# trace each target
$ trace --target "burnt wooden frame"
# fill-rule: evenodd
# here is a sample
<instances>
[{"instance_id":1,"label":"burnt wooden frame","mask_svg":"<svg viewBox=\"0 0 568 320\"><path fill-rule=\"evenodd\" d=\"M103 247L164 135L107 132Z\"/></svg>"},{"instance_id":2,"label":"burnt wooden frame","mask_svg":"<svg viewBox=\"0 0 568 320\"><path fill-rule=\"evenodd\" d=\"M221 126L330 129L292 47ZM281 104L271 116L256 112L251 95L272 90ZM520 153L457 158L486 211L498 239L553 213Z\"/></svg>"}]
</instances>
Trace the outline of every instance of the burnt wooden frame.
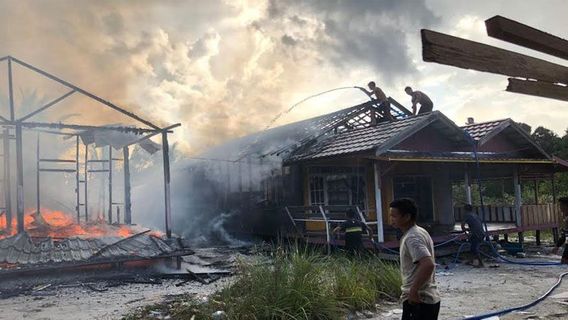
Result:
<instances>
[{"instance_id":1,"label":"burnt wooden frame","mask_svg":"<svg viewBox=\"0 0 568 320\"><path fill-rule=\"evenodd\" d=\"M179 123L163 128L119 106L37 67L11 56L0 57L0 62L7 60L7 69L9 103L9 119L0 115L0 124L3 128L4 186L5 206L7 222L7 227L11 229L12 215L11 193L12 183L10 178L10 131L15 130L16 152L16 186L17 201L16 205L17 229L18 233L24 232L24 201L22 139L22 130L34 130L38 132L38 137L42 133L57 133L62 131L50 132L43 130L49 128L59 130L75 130L75 133L64 133L71 136L76 136L76 157L75 161L76 167L72 171L76 173L77 213L79 219L80 206L85 206L85 216L88 216L87 199L81 204L79 200L79 183L85 183L85 195L87 195L87 175L89 171L85 169L85 180L79 180L79 135L78 130L88 130L99 131L106 130L135 133L142 135L139 139L123 147L123 155L128 157L128 147L160 134L162 139L163 163L164 174L165 206L165 227L167 236L171 237L170 175L169 156L169 149L167 135L172 132L171 130L181 125ZM119 126L113 127L93 126L72 124L31 122L27 120L38 114L43 112L74 94L80 94L126 116L150 128L126 127ZM62 85L70 89L67 93L51 101L32 112L19 118L15 118L13 78L14 74L13 67L14 63ZM130 190L125 190L125 222L131 223L131 215ZM38 165L37 180L37 185L39 189L39 172L71 172L71 169L40 169ZM130 189L130 169L125 167L125 189ZM113 203L110 195L109 208L109 222L111 219ZM85 167L89 161L88 152L85 152ZM109 183L109 192L112 193L112 178ZM38 189L37 205L39 210L40 202ZM37 164L44 160L39 158L39 143ZM50 162L63 162L59 158ZM124 161L126 167L129 161ZM85 144L85 151L89 146Z\"/></svg>"}]
</instances>

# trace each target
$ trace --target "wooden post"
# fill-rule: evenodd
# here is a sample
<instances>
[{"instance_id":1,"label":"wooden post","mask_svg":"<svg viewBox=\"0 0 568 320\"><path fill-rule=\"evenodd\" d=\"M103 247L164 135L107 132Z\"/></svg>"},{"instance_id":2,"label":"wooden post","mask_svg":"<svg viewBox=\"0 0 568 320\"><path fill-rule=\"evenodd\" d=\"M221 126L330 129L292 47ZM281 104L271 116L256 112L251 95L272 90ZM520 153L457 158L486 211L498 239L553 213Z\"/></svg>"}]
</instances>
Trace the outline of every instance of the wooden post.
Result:
<instances>
[{"instance_id":1,"label":"wooden post","mask_svg":"<svg viewBox=\"0 0 568 320\"><path fill-rule=\"evenodd\" d=\"M515 166L513 174L513 178L515 197L515 211L516 223L517 227L521 227L523 225L521 211L522 199L520 179L518 169L519 168Z\"/></svg>"},{"instance_id":2,"label":"wooden post","mask_svg":"<svg viewBox=\"0 0 568 320\"><path fill-rule=\"evenodd\" d=\"M11 173L10 144L9 129L4 128L3 133L3 147L4 169L4 191L6 219L6 227L9 232L12 227L12 220L13 214L12 210L11 187Z\"/></svg>"},{"instance_id":3,"label":"wooden post","mask_svg":"<svg viewBox=\"0 0 568 320\"><path fill-rule=\"evenodd\" d=\"M89 173L88 166L88 144L85 144L85 161L84 166L85 164L84 171L84 195L85 193L84 200L85 222L88 222L88 171Z\"/></svg>"},{"instance_id":4,"label":"wooden post","mask_svg":"<svg viewBox=\"0 0 568 320\"><path fill-rule=\"evenodd\" d=\"M37 134L36 157L36 206L37 214L41 214L40 199L40 137L38 132Z\"/></svg>"},{"instance_id":5,"label":"wooden post","mask_svg":"<svg viewBox=\"0 0 568 320\"><path fill-rule=\"evenodd\" d=\"M169 151L169 147L168 142L167 131L162 131L162 141L163 161L164 177L165 215L165 222L166 234L169 239L172 235L171 224L171 213L170 190L170 174Z\"/></svg>"},{"instance_id":6,"label":"wooden post","mask_svg":"<svg viewBox=\"0 0 568 320\"><path fill-rule=\"evenodd\" d=\"M377 224L377 239L379 243L385 242L384 241L383 215L382 208L382 194L381 189L382 185L380 167L379 163L376 159L373 164L374 168L374 174L375 196L375 205Z\"/></svg>"},{"instance_id":7,"label":"wooden post","mask_svg":"<svg viewBox=\"0 0 568 320\"><path fill-rule=\"evenodd\" d=\"M24 232L24 187L23 168L23 164L22 127L21 123L17 123L15 127L16 149L17 188L16 192L17 198L17 229L18 233Z\"/></svg>"},{"instance_id":8,"label":"wooden post","mask_svg":"<svg viewBox=\"0 0 568 320\"><path fill-rule=\"evenodd\" d=\"M9 93L8 91L9 97L10 118L11 121L15 121L15 114L13 88L13 80L12 63L12 59L13 58L9 57L7 63L8 61L8 83L9 89L8 87Z\"/></svg>"},{"instance_id":9,"label":"wooden post","mask_svg":"<svg viewBox=\"0 0 568 320\"><path fill-rule=\"evenodd\" d=\"M534 198L535 204L535 205L539 205L539 197L538 199L539 193L539 183L538 179L535 179L534 182L534 194L535 200ZM536 243L536 245L540 245L541 243L541 234L540 229L539 229L535 231Z\"/></svg>"},{"instance_id":10,"label":"wooden post","mask_svg":"<svg viewBox=\"0 0 568 320\"><path fill-rule=\"evenodd\" d=\"M465 170L464 179L466 196L466 200L468 204L472 205L472 197L471 180L469 172L468 167L469 166L465 165Z\"/></svg>"},{"instance_id":11,"label":"wooden post","mask_svg":"<svg viewBox=\"0 0 568 320\"><path fill-rule=\"evenodd\" d=\"M75 174L76 182L76 186L75 190L76 194L76 205L77 223L80 223L80 205L81 207L80 200L80 169L79 156L80 138L78 134L76 137L76 155L75 159L76 163L76 176Z\"/></svg>"},{"instance_id":12,"label":"wooden post","mask_svg":"<svg viewBox=\"0 0 568 320\"><path fill-rule=\"evenodd\" d=\"M108 189L109 189L108 210L108 223L112 225L112 211L113 207L112 190L113 163L112 156L112 147L110 144L108 147L108 156L109 174Z\"/></svg>"},{"instance_id":13,"label":"wooden post","mask_svg":"<svg viewBox=\"0 0 568 320\"><path fill-rule=\"evenodd\" d=\"M557 208L556 190L555 181L555 177L554 172L551 176L551 182L553 201L553 207L555 216L557 216L557 212L556 214ZM556 227L552 229L553 235L553 240L555 244L559 239L559 231L558 227Z\"/></svg>"},{"instance_id":14,"label":"wooden post","mask_svg":"<svg viewBox=\"0 0 568 320\"><path fill-rule=\"evenodd\" d=\"M130 176L129 153L129 146L124 146L123 149L123 156L124 178L124 210L125 208L124 217L124 224L132 224L131 207L131 183Z\"/></svg>"}]
</instances>

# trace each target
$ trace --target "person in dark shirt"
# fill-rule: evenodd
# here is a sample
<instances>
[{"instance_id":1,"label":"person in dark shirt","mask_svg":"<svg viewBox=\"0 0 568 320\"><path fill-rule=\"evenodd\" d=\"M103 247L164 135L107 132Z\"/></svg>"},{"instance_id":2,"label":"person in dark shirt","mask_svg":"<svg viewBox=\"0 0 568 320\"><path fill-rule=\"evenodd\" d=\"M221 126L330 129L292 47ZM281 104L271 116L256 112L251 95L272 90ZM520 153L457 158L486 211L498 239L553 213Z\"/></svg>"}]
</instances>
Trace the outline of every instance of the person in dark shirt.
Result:
<instances>
[{"instance_id":1,"label":"person in dark shirt","mask_svg":"<svg viewBox=\"0 0 568 320\"><path fill-rule=\"evenodd\" d=\"M467 233L469 237L470 246L471 246L470 250L472 254L478 261L477 265L473 264L474 261L473 258L471 262L474 267L484 267L480 251L480 246L483 241L485 237L485 233L483 229L483 225L481 220L477 214L473 213L473 208L469 203L463 206L465 211L461 225L462 231Z\"/></svg>"},{"instance_id":2,"label":"person in dark shirt","mask_svg":"<svg viewBox=\"0 0 568 320\"><path fill-rule=\"evenodd\" d=\"M345 250L351 253L361 253L364 248L362 238L363 232L367 232L368 235L371 240L373 235L372 230L363 222L357 219L357 213L352 209L348 209L346 213L347 219L339 226L335 228L331 233L335 234L340 231L345 233Z\"/></svg>"},{"instance_id":3,"label":"person in dark shirt","mask_svg":"<svg viewBox=\"0 0 568 320\"><path fill-rule=\"evenodd\" d=\"M568 197L563 197L558 199L560 210L562 213L562 219L560 227L560 236L553 251L554 255L558 253L560 247L561 247L565 244L568 233ZM562 256L561 263L564 264L568 264L568 250L565 245Z\"/></svg>"}]
</instances>

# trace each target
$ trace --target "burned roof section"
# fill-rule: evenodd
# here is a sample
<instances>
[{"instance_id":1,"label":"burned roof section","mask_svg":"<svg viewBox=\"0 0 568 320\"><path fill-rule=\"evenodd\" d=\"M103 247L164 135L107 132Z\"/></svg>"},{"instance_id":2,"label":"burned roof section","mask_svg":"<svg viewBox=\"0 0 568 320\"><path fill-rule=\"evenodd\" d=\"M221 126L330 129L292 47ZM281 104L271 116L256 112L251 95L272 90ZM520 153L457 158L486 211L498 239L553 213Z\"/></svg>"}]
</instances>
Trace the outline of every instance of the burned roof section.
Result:
<instances>
[{"instance_id":1,"label":"burned roof section","mask_svg":"<svg viewBox=\"0 0 568 320\"><path fill-rule=\"evenodd\" d=\"M151 234L149 230L126 238L114 237L90 238L66 238L59 240L51 238L36 239L31 237L25 232L9 237L0 240L0 265L4 265L4 270L0 270L0 273L12 270L16 268L19 270L50 267L73 266L137 260L153 259L157 258L191 254L192 252L181 239L166 240Z\"/></svg>"},{"instance_id":2,"label":"burned roof section","mask_svg":"<svg viewBox=\"0 0 568 320\"><path fill-rule=\"evenodd\" d=\"M461 130L452 121L445 117L441 112L436 111L431 113L419 115L392 122L387 122L365 128L352 130L327 137L318 141L311 145L307 145L291 155L286 161L290 162L304 160L314 159L351 154L362 152L372 152L371 156L385 152L419 131L427 126L432 125L455 143L467 146L467 141Z\"/></svg>"}]
</instances>

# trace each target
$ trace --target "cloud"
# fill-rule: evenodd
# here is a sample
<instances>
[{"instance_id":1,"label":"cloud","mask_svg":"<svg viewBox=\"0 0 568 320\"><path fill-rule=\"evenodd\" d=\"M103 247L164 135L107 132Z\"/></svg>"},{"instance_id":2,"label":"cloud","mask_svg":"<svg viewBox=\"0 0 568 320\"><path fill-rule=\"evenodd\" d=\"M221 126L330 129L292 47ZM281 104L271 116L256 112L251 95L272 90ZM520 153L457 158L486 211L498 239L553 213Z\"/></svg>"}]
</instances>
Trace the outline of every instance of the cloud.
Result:
<instances>
[{"instance_id":1,"label":"cloud","mask_svg":"<svg viewBox=\"0 0 568 320\"><path fill-rule=\"evenodd\" d=\"M419 28L430 28L474 38L485 37L480 27L491 11L502 10L503 6L485 2L463 8L456 4L435 1L353 1L325 0L303 1L225 0L174 2L135 1L107 2L78 1L80 5L62 0L48 2L26 1L5 1L0 3L0 39L3 44L0 55L11 54L43 68L161 125L182 122L172 138L187 153L196 153L227 140L262 129L273 117L308 95L338 87L377 81L387 94L407 105L408 98L401 89L408 85L416 86L430 95L438 108L457 118L473 112L473 102L490 106L491 93L475 98L477 92L498 92L503 90L485 77L448 67L423 63L420 54ZM279 124L335 110L360 102L359 92L341 92L320 97L303 105L279 120ZM75 101L69 113L88 112L80 101ZM112 115L93 114L98 120L116 120ZM504 99L507 103L524 102L524 98ZM515 11L515 17L524 15Z\"/></svg>"},{"instance_id":2,"label":"cloud","mask_svg":"<svg viewBox=\"0 0 568 320\"><path fill-rule=\"evenodd\" d=\"M180 143L186 152L197 152L225 140L261 129L267 121L304 95L328 89L333 78L347 80L346 73L372 73L385 80L403 76L414 71L405 42L405 32L414 25L434 23L436 19L421 1L360 1L348 3L340 1L290 2L285 5L280 2L245 0L241 1L173 2L81 2L80 6L69 6L69 1L47 2L4 2L0 20L5 26L16 25L16 29L1 28L0 35L3 45L2 54L12 54L44 68L162 125L174 122L183 122L183 128L176 131L173 141Z\"/></svg>"}]
</instances>

